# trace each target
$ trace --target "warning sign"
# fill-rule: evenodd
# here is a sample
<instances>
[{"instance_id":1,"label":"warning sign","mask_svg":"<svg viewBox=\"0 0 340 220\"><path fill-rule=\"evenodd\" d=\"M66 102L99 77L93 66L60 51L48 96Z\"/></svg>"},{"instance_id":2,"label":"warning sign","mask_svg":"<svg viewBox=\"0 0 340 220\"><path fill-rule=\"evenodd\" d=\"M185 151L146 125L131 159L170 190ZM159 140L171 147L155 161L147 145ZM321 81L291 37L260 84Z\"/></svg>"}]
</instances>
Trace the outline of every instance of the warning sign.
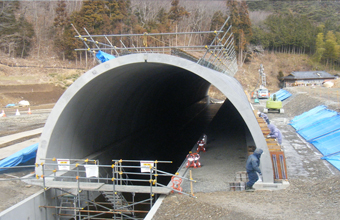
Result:
<instances>
[{"instance_id":1,"label":"warning sign","mask_svg":"<svg viewBox=\"0 0 340 220\"><path fill-rule=\"evenodd\" d=\"M154 165L154 161L140 161L141 171L142 172L150 172L150 167L151 169Z\"/></svg>"},{"instance_id":2,"label":"warning sign","mask_svg":"<svg viewBox=\"0 0 340 220\"><path fill-rule=\"evenodd\" d=\"M57 159L58 169L61 170L70 170L70 160L68 159Z\"/></svg>"}]
</instances>

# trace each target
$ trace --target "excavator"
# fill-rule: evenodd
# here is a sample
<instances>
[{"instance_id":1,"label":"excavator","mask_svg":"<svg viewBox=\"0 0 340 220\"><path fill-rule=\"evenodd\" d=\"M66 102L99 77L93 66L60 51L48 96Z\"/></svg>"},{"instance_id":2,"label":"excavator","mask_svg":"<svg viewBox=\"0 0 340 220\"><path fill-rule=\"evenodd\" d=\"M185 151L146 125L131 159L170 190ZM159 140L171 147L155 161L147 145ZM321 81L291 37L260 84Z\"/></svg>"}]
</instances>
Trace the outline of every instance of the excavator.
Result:
<instances>
[{"instance_id":1,"label":"excavator","mask_svg":"<svg viewBox=\"0 0 340 220\"><path fill-rule=\"evenodd\" d=\"M274 94L272 98L271 96L268 100L267 99L266 106L263 111L264 113L273 112L284 113L284 109L282 107L282 101L280 101L276 98L276 94Z\"/></svg>"}]
</instances>

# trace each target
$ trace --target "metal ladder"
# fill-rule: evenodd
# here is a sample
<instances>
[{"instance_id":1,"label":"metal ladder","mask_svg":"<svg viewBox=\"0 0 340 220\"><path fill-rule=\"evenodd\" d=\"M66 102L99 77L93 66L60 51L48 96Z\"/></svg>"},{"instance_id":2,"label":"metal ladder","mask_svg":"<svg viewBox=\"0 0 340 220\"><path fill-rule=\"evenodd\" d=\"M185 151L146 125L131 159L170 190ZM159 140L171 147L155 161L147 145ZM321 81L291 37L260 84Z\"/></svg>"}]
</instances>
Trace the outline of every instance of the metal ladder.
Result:
<instances>
[{"instance_id":1,"label":"metal ladder","mask_svg":"<svg viewBox=\"0 0 340 220\"><path fill-rule=\"evenodd\" d=\"M64 195L63 194L60 198L60 207L58 211L58 219L68 219L75 218L77 215L77 199L74 195L68 194ZM73 209L66 209L68 208L75 208Z\"/></svg>"},{"instance_id":2,"label":"metal ladder","mask_svg":"<svg viewBox=\"0 0 340 220\"><path fill-rule=\"evenodd\" d=\"M116 193L112 191L101 191L101 194L105 197L106 201L110 202L112 205L114 209L127 211L126 214L133 214L132 209L128 202L125 198L120 192L116 192Z\"/></svg>"}]
</instances>

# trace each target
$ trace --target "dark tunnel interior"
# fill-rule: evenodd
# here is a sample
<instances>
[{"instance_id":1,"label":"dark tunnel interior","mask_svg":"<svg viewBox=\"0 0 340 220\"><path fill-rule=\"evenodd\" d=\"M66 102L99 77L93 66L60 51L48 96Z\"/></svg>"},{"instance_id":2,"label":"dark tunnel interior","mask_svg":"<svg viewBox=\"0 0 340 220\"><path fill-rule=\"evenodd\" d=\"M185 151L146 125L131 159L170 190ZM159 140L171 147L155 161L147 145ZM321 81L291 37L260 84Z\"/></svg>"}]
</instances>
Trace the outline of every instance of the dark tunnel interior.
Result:
<instances>
[{"instance_id":1,"label":"dark tunnel interior","mask_svg":"<svg viewBox=\"0 0 340 220\"><path fill-rule=\"evenodd\" d=\"M109 70L99 75L89 82L77 92L63 110L52 132L46 157L73 158L84 158L95 153L103 152L100 158L101 164L111 164L112 159L146 160L173 161L173 165L164 165L164 169L170 172L175 172L181 164L188 153L193 147L201 135L205 132L213 133L219 131L226 131L230 133L244 131L245 124L234 106L228 100L223 104L210 104L207 95L210 83L197 75L184 69L168 65L151 63L136 63ZM59 146L63 146L64 150L59 150ZM220 115L214 119L215 114Z\"/></svg>"}]
</instances>

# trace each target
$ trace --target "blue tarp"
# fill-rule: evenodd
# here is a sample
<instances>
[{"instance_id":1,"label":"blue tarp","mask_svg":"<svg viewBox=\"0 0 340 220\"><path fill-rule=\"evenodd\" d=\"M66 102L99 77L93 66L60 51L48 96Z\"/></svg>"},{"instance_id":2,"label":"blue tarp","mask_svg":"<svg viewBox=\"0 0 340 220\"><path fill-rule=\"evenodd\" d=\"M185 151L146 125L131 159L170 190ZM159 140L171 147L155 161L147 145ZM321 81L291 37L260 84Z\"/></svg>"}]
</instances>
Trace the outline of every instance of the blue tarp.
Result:
<instances>
[{"instance_id":1,"label":"blue tarp","mask_svg":"<svg viewBox=\"0 0 340 220\"><path fill-rule=\"evenodd\" d=\"M21 163L24 163L36 157L36 153L38 148L38 143L36 143L19 151L4 159L0 161L0 167L12 167L16 166ZM3 170L5 169L0 169Z\"/></svg>"},{"instance_id":2,"label":"blue tarp","mask_svg":"<svg viewBox=\"0 0 340 220\"><path fill-rule=\"evenodd\" d=\"M339 129L340 127L340 116L339 114L333 117L325 118L317 122L312 125L302 129L298 132L305 140L310 141L316 138L332 132Z\"/></svg>"},{"instance_id":3,"label":"blue tarp","mask_svg":"<svg viewBox=\"0 0 340 220\"><path fill-rule=\"evenodd\" d=\"M106 62L107 61L115 58L116 57L112 55L101 51L99 50L96 54L97 60L98 58L101 62L102 63Z\"/></svg>"},{"instance_id":4,"label":"blue tarp","mask_svg":"<svg viewBox=\"0 0 340 220\"><path fill-rule=\"evenodd\" d=\"M275 94L278 101L282 101L290 97L292 94L285 90L281 89L280 90L273 94L272 96L272 98L274 94Z\"/></svg>"},{"instance_id":5,"label":"blue tarp","mask_svg":"<svg viewBox=\"0 0 340 220\"><path fill-rule=\"evenodd\" d=\"M323 158L321 159L324 159L328 161L330 163L336 168L339 170L340 170L340 154L337 154L335 155Z\"/></svg>"},{"instance_id":6,"label":"blue tarp","mask_svg":"<svg viewBox=\"0 0 340 220\"><path fill-rule=\"evenodd\" d=\"M328 109L324 109L312 115L310 115L298 121L290 123L292 127L293 127L298 131L311 125L323 119L337 115L337 112Z\"/></svg>"},{"instance_id":7,"label":"blue tarp","mask_svg":"<svg viewBox=\"0 0 340 220\"><path fill-rule=\"evenodd\" d=\"M318 106L306 112L305 112L302 114L295 117L293 117L295 118L291 120L291 123L293 123L307 117L316 113L324 109L326 109L326 106L322 105L321 105L319 106Z\"/></svg>"},{"instance_id":8,"label":"blue tarp","mask_svg":"<svg viewBox=\"0 0 340 220\"><path fill-rule=\"evenodd\" d=\"M326 156L332 154L336 152L340 151L340 130L336 130L336 131L330 133L315 139L309 143L313 144L324 156Z\"/></svg>"},{"instance_id":9,"label":"blue tarp","mask_svg":"<svg viewBox=\"0 0 340 220\"><path fill-rule=\"evenodd\" d=\"M322 159L326 160L340 171L340 114L334 111L328 109L322 105L312 109L298 116L293 119L291 124L297 131L300 135L316 147L323 155Z\"/></svg>"}]
</instances>

